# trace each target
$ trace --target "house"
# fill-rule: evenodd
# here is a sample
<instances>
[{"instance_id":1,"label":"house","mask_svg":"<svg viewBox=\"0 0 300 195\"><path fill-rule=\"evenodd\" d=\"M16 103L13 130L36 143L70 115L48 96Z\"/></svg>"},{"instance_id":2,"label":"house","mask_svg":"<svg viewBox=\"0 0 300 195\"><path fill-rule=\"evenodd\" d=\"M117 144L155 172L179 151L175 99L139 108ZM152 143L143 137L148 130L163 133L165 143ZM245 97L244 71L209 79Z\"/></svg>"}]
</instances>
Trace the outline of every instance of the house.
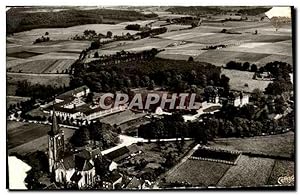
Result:
<instances>
[{"instance_id":1,"label":"house","mask_svg":"<svg viewBox=\"0 0 300 195\"><path fill-rule=\"evenodd\" d=\"M111 172L107 177L103 179L102 184L104 189L116 189L117 184L121 184L123 176L121 176L123 175L117 172L118 171L115 171Z\"/></svg>"},{"instance_id":2,"label":"house","mask_svg":"<svg viewBox=\"0 0 300 195\"><path fill-rule=\"evenodd\" d=\"M236 107L241 107L249 103L249 96L244 94L243 93L243 92L238 93L240 94L235 93L231 93L228 98L228 104L232 105Z\"/></svg>"},{"instance_id":3,"label":"house","mask_svg":"<svg viewBox=\"0 0 300 195\"><path fill-rule=\"evenodd\" d=\"M51 129L48 134L48 151L49 171L52 176L57 183L66 184L73 184L77 185L79 189L89 186L93 186L95 182L95 178L96 174L94 163L94 159L98 158L102 154L98 148L85 148L79 152L74 154L69 152L65 152L64 135L64 131L58 127L55 111L53 109L53 120Z\"/></svg>"}]
</instances>

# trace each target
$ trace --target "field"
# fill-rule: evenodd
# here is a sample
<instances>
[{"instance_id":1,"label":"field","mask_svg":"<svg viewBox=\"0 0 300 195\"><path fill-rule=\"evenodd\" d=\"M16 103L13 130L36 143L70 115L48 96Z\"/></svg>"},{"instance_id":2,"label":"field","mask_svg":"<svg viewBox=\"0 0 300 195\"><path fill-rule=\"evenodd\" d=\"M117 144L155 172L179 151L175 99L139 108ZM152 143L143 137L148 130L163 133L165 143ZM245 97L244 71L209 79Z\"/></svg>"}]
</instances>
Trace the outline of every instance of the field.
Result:
<instances>
[{"instance_id":1,"label":"field","mask_svg":"<svg viewBox=\"0 0 300 195\"><path fill-rule=\"evenodd\" d=\"M221 74L223 74L230 78L229 84L231 89L234 90L247 92L251 92L256 88L261 89L259 90L264 91L268 84L272 82L273 81L256 80L252 79L254 73L252 72L235 70L231 70L222 68Z\"/></svg>"},{"instance_id":2,"label":"field","mask_svg":"<svg viewBox=\"0 0 300 195\"><path fill-rule=\"evenodd\" d=\"M7 95L14 96L17 85L17 84L19 81L23 81L25 80L33 84L49 85L56 86L62 86L64 85L69 86L70 76L66 74L40 74L12 73L7 73Z\"/></svg>"},{"instance_id":3,"label":"field","mask_svg":"<svg viewBox=\"0 0 300 195\"><path fill-rule=\"evenodd\" d=\"M179 167L169 175L165 178L168 183L182 182L186 182L194 186L200 187L215 186L222 177L225 172L232 166L227 164L221 163L217 163L208 161L196 160L188 160L185 162Z\"/></svg>"},{"instance_id":4,"label":"field","mask_svg":"<svg viewBox=\"0 0 300 195\"><path fill-rule=\"evenodd\" d=\"M188 48L182 48L179 46L172 47L172 51L165 47L166 51L160 52L159 57L173 59L188 59L189 56L193 56L194 60L208 62L218 66L222 66L232 60L243 62L255 63L259 66L263 65L266 63L277 60L287 62L292 64L291 27L286 27L276 32L270 23L241 22L227 22L223 23L204 23L203 26L188 30L168 32L158 36L163 40L182 41L195 44L199 44L192 49ZM210 45L217 45L222 44L229 45L225 48L214 50L200 50ZM231 30L242 33L240 34L233 34L219 33L223 29ZM258 33L256 36L253 32L258 29Z\"/></svg>"},{"instance_id":5,"label":"field","mask_svg":"<svg viewBox=\"0 0 300 195\"><path fill-rule=\"evenodd\" d=\"M75 60L69 59L48 59L44 60L36 60L23 63L17 65L10 68L10 72L14 72L33 73L38 73L36 74L43 73L61 73L61 72L66 70L67 69L75 62Z\"/></svg>"},{"instance_id":6,"label":"field","mask_svg":"<svg viewBox=\"0 0 300 195\"><path fill-rule=\"evenodd\" d=\"M48 146L48 137L47 132L50 131L51 127L50 125L39 124L29 123L18 122L12 121L8 121L7 124L7 129L8 143L7 145L8 149L8 153L10 154L15 152L23 155L26 153L33 152L37 150L46 150ZM72 135L74 131L74 130L63 128L65 137L65 139L69 139Z\"/></svg>"},{"instance_id":7,"label":"field","mask_svg":"<svg viewBox=\"0 0 300 195\"><path fill-rule=\"evenodd\" d=\"M278 185L278 179L281 177L290 176L294 176L295 174L295 162L291 161L276 160L270 177L267 184L270 185Z\"/></svg>"},{"instance_id":8,"label":"field","mask_svg":"<svg viewBox=\"0 0 300 195\"><path fill-rule=\"evenodd\" d=\"M288 132L284 134L283 134L264 136L259 136L251 138L232 138L226 139L220 138L211 143L211 147L219 148L229 150L235 150L239 151L250 152L254 154L260 154L272 156L277 157L275 156L289 158L293 156L295 144L294 146L294 133L292 132Z\"/></svg>"},{"instance_id":9,"label":"field","mask_svg":"<svg viewBox=\"0 0 300 195\"><path fill-rule=\"evenodd\" d=\"M120 125L129 121L144 117L147 114L143 113L135 113L130 110L125 110L125 111L117 113L107 116L100 120L102 123L106 123L111 125L112 126L116 125Z\"/></svg>"},{"instance_id":10,"label":"field","mask_svg":"<svg viewBox=\"0 0 300 195\"><path fill-rule=\"evenodd\" d=\"M241 186L245 187L249 186L254 187L258 186L262 186L266 184L271 173L274 162L274 160L273 159L263 158L254 158L242 155L240 159L238 161L236 166L232 166L226 173L218 183L217 186L222 187L237 187Z\"/></svg>"},{"instance_id":11,"label":"field","mask_svg":"<svg viewBox=\"0 0 300 195\"><path fill-rule=\"evenodd\" d=\"M13 96L7 96L6 99L6 104L8 108L10 105L16 104L21 102L26 101L30 99L29 97L25 97Z\"/></svg>"}]
</instances>

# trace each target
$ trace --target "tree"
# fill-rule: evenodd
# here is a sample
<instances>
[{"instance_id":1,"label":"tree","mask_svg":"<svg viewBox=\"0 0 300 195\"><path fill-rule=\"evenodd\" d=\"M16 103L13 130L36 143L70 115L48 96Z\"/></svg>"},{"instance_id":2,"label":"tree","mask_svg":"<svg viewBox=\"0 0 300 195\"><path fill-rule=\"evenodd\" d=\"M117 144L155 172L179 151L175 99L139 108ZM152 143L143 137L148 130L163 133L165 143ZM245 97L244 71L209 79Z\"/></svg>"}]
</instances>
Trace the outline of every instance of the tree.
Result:
<instances>
[{"instance_id":1,"label":"tree","mask_svg":"<svg viewBox=\"0 0 300 195\"><path fill-rule=\"evenodd\" d=\"M99 54L97 50L94 54L94 58L99 58Z\"/></svg>"},{"instance_id":2,"label":"tree","mask_svg":"<svg viewBox=\"0 0 300 195\"><path fill-rule=\"evenodd\" d=\"M45 36L48 36L49 34L49 32L45 32Z\"/></svg>"},{"instance_id":3,"label":"tree","mask_svg":"<svg viewBox=\"0 0 300 195\"><path fill-rule=\"evenodd\" d=\"M257 68L258 70L257 65L253 64L252 64L250 70L251 68L251 72L257 72Z\"/></svg>"},{"instance_id":4,"label":"tree","mask_svg":"<svg viewBox=\"0 0 300 195\"><path fill-rule=\"evenodd\" d=\"M194 60L192 56L191 55L188 59L188 62L193 62Z\"/></svg>"},{"instance_id":5,"label":"tree","mask_svg":"<svg viewBox=\"0 0 300 195\"><path fill-rule=\"evenodd\" d=\"M250 66L249 62L245 62L243 65L242 69L245 71L248 71Z\"/></svg>"},{"instance_id":6,"label":"tree","mask_svg":"<svg viewBox=\"0 0 300 195\"><path fill-rule=\"evenodd\" d=\"M109 38L111 38L113 34L111 31L107 31L107 35L105 35Z\"/></svg>"},{"instance_id":7,"label":"tree","mask_svg":"<svg viewBox=\"0 0 300 195\"><path fill-rule=\"evenodd\" d=\"M82 127L79 128L81 129L76 130L72 136L70 140L70 141L73 145L77 147L81 147L89 143L90 138L89 131L86 126L82 126Z\"/></svg>"}]
</instances>

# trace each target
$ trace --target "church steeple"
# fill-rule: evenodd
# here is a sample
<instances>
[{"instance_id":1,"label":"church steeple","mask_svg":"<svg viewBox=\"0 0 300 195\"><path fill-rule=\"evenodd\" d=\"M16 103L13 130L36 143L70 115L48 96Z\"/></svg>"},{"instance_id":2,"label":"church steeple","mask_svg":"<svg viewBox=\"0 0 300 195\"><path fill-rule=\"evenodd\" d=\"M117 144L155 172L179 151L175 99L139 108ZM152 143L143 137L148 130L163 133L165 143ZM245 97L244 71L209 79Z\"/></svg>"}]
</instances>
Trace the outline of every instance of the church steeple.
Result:
<instances>
[{"instance_id":1,"label":"church steeple","mask_svg":"<svg viewBox=\"0 0 300 195\"><path fill-rule=\"evenodd\" d=\"M52 122L51 130L49 131L48 144L48 150L49 166L49 170L51 174L57 167L59 162L63 159L64 153L64 134L63 130L60 129L58 125L54 107L53 105Z\"/></svg>"},{"instance_id":2,"label":"church steeple","mask_svg":"<svg viewBox=\"0 0 300 195\"><path fill-rule=\"evenodd\" d=\"M57 117L56 117L54 105L53 106L52 123L51 132L54 136L55 135L59 133L59 127L57 121Z\"/></svg>"}]
</instances>

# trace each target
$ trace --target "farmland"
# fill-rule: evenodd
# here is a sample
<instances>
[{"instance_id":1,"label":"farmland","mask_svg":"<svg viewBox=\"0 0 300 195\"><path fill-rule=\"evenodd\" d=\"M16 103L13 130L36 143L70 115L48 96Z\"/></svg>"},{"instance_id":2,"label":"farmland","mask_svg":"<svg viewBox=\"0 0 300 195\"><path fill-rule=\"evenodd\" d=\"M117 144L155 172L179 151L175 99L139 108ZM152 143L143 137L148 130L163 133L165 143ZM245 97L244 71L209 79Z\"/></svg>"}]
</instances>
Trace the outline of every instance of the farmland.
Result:
<instances>
[{"instance_id":1,"label":"farmland","mask_svg":"<svg viewBox=\"0 0 300 195\"><path fill-rule=\"evenodd\" d=\"M281 177L290 176L294 176L295 172L295 163L292 161L290 161L276 160L270 177L267 184L270 185L278 185L278 179Z\"/></svg>"},{"instance_id":2,"label":"farmland","mask_svg":"<svg viewBox=\"0 0 300 195\"><path fill-rule=\"evenodd\" d=\"M224 187L232 187L243 186L245 187L250 186L252 187L261 186L267 183L269 176L271 173L274 162L274 160L273 159L263 158L255 158L242 155L238 162L236 166L232 166L226 173L218 183L217 186Z\"/></svg>"},{"instance_id":3,"label":"farmland","mask_svg":"<svg viewBox=\"0 0 300 195\"><path fill-rule=\"evenodd\" d=\"M15 94L16 87L18 83L18 82L26 80L27 81L33 84L50 85L55 86L62 86L64 85L69 86L70 76L66 74L41 74L13 73L7 73L7 95L9 95L14 96Z\"/></svg>"},{"instance_id":4,"label":"farmland","mask_svg":"<svg viewBox=\"0 0 300 195\"><path fill-rule=\"evenodd\" d=\"M250 138L220 138L210 143L210 147L217 149L242 152L235 165L231 165L218 162L214 162L207 160L203 160L187 159L184 163L176 165L174 169L170 174L166 176L166 182L170 185L177 185L182 184L185 186L195 186L205 188L209 186L226 187L255 187L278 184L278 178L285 176L293 176L294 172L294 162L292 161L294 149L294 133L290 132L284 134ZM285 158L291 160L282 160L278 158Z\"/></svg>"},{"instance_id":5,"label":"farmland","mask_svg":"<svg viewBox=\"0 0 300 195\"><path fill-rule=\"evenodd\" d=\"M253 72L242 71L236 70L231 70L222 68L221 74L225 74L226 76L230 78L229 84L231 88L231 89L239 91L250 92L251 92L256 88L260 89L262 91L266 90L265 89L271 81L259 80L254 80L253 77Z\"/></svg>"},{"instance_id":6,"label":"farmland","mask_svg":"<svg viewBox=\"0 0 300 195\"><path fill-rule=\"evenodd\" d=\"M192 186L203 187L211 186L215 186L222 177L225 172L232 166L230 165L221 163L217 163L208 161L196 160L187 160L170 175L167 176L166 179L167 182L170 183L180 182L181 183L185 182L191 184Z\"/></svg>"},{"instance_id":7,"label":"farmland","mask_svg":"<svg viewBox=\"0 0 300 195\"><path fill-rule=\"evenodd\" d=\"M47 147L48 134L47 136L48 131L50 131L51 126L42 124L27 123L11 121L8 121L7 125L8 145L8 151L10 154L15 152L21 154L27 153L29 152L33 152L37 150L46 150L48 146ZM65 133L65 139L69 139L72 135L74 131L74 130L63 128L63 129Z\"/></svg>"},{"instance_id":8,"label":"farmland","mask_svg":"<svg viewBox=\"0 0 300 195\"><path fill-rule=\"evenodd\" d=\"M211 143L211 146L214 147L230 150L235 150L254 153L255 154L260 154L273 156L277 156L289 158L293 156L294 150L294 133L292 132L288 132L284 134L265 136L261 136L250 138L236 138L226 139L220 138Z\"/></svg>"}]
</instances>

